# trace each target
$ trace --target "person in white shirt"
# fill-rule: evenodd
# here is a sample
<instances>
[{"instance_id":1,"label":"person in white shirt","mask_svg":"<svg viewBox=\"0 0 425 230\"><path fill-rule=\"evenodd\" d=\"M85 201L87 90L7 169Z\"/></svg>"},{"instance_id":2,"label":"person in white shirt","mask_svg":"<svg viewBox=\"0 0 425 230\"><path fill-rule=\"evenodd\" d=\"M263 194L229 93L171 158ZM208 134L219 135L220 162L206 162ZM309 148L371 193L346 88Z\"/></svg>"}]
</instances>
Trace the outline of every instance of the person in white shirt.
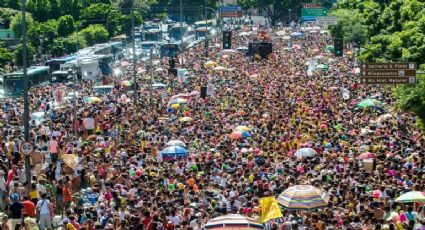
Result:
<instances>
[{"instance_id":1,"label":"person in white shirt","mask_svg":"<svg viewBox=\"0 0 425 230\"><path fill-rule=\"evenodd\" d=\"M46 198L46 194L44 192L41 196L41 200L38 201L36 207L40 215L39 222L40 229L51 229L52 227L52 222L50 216L50 208L51 204L49 200Z\"/></svg>"}]
</instances>

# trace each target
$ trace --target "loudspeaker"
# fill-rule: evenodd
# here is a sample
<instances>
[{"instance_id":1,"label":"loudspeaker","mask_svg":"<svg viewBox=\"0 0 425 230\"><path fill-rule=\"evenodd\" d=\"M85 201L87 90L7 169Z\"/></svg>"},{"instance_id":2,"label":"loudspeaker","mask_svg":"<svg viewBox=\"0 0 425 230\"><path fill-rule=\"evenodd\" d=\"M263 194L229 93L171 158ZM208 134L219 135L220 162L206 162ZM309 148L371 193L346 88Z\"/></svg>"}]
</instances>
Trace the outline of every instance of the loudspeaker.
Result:
<instances>
[{"instance_id":1,"label":"loudspeaker","mask_svg":"<svg viewBox=\"0 0 425 230\"><path fill-rule=\"evenodd\" d=\"M248 50L248 54L249 56L253 56L256 54L257 54L261 56L261 58L267 59L269 54L270 54L273 52L273 48L272 43L263 42L259 43L260 42L256 42L254 43L249 43Z\"/></svg>"},{"instance_id":2,"label":"loudspeaker","mask_svg":"<svg viewBox=\"0 0 425 230\"><path fill-rule=\"evenodd\" d=\"M259 47L259 43L257 42L253 42L255 43L249 43L248 47L248 51L247 55L252 56L254 56L257 52L258 54Z\"/></svg>"},{"instance_id":3,"label":"loudspeaker","mask_svg":"<svg viewBox=\"0 0 425 230\"><path fill-rule=\"evenodd\" d=\"M259 55L263 58L265 59L269 57L267 56L273 52L272 49L272 43L264 43L264 42L259 44Z\"/></svg>"},{"instance_id":4,"label":"loudspeaker","mask_svg":"<svg viewBox=\"0 0 425 230\"><path fill-rule=\"evenodd\" d=\"M207 87L201 87L200 96L201 98L205 98L207 95Z\"/></svg>"}]
</instances>

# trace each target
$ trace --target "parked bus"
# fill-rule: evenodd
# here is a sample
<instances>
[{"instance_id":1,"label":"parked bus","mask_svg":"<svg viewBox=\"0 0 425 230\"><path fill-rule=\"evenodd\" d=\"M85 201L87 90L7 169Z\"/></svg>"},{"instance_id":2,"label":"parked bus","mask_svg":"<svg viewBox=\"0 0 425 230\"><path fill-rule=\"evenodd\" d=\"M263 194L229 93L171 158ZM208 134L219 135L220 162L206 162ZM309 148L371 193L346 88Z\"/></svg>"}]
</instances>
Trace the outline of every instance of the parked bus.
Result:
<instances>
[{"instance_id":1,"label":"parked bus","mask_svg":"<svg viewBox=\"0 0 425 230\"><path fill-rule=\"evenodd\" d=\"M45 63L45 65L50 67L50 71L53 72L59 70L60 70L60 65L61 65L68 62L73 60L77 58L79 56L77 55L70 55L61 58L57 58L49 60Z\"/></svg>"},{"instance_id":2,"label":"parked bus","mask_svg":"<svg viewBox=\"0 0 425 230\"><path fill-rule=\"evenodd\" d=\"M160 56L161 58L166 57L173 57L178 54L180 50L178 44L162 44L160 50Z\"/></svg>"},{"instance_id":3,"label":"parked bus","mask_svg":"<svg viewBox=\"0 0 425 230\"><path fill-rule=\"evenodd\" d=\"M208 36L214 36L216 33L216 29L215 31L214 27L216 24L216 20L203 20L195 23L195 35L196 39L203 38L201 37L205 38L208 31Z\"/></svg>"},{"instance_id":4,"label":"parked bus","mask_svg":"<svg viewBox=\"0 0 425 230\"><path fill-rule=\"evenodd\" d=\"M180 24L176 24L168 30L169 36L171 39L176 40L176 41L181 40L181 32L183 33L183 37L186 37L188 33L188 27L187 25L183 25L183 29L181 30Z\"/></svg>"},{"instance_id":5,"label":"parked bus","mask_svg":"<svg viewBox=\"0 0 425 230\"><path fill-rule=\"evenodd\" d=\"M146 31L145 30L144 37L144 41L151 41L160 42L162 38L162 31L159 29L151 29Z\"/></svg>"},{"instance_id":6,"label":"parked bus","mask_svg":"<svg viewBox=\"0 0 425 230\"><path fill-rule=\"evenodd\" d=\"M22 96L24 89L24 85L23 70L18 71L6 74L0 77L0 97L4 98L13 97L18 97ZM28 84L30 88L39 85L43 83L48 83L50 79L49 74L51 69L47 66L34 66L27 69L27 75L29 80Z\"/></svg>"},{"instance_id":7,"label":"parked bus","mask_svg":"<svg viewBox=\"0 0 425 230\"><path fill-rule=\"evenodd\" d=\"M65 83L70 81L72 79L69 79L69 75L68 71L59 70L51 73L51 83Z\"/></svg>"}]
</instances>

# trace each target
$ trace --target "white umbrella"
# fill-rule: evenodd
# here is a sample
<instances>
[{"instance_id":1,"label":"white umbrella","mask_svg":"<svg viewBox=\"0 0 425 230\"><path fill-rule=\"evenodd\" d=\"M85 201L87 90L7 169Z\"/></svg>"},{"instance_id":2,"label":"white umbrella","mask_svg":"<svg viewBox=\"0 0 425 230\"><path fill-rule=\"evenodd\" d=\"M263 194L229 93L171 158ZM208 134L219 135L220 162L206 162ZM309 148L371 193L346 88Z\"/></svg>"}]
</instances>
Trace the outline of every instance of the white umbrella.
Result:
<instances>
[{"instance_id":1,"label":"white umbrella","mask_svg":"<svg viewBox=\"0 0 425 230\"><path fill-rule=\"evenodd\" d=\"M300 149L295 152L295 156L298 157L311 157L316 155L317 153L314 149L310 148L302 148Z\"/></svg>"},{"instance_id":2,"label":"white umbrella","mask_svg":"<svg viewBox=\"0 0 425 230\"><path fill-rule=\"evenodd\" d=\"M228 70L228 69L222 66L218 66L214 68L214 70L219 71L223 71Z\"/></svg>"},{"instance_id":3,"label":"white umbrella","mask_svg":"<svg viewBox=\"0 0 425 230\"><path fill-rule=\"evenodd\" d=\"M424 203L425 201L425 196L423 192L417 191L411 191L402 195L394 200L397 202L402 202L406 203L409 202L413 202Z\"/></svg>"},{"instance_id":4,"label":"white umbrella","mask_svg":"<svg viewBox=\"0 0 425 230\"><path fill-rule=\"evenodd\" d=\"M247 36L251 35L251 32L242 32L238 35L241 36Z\"/></svg>"},{"instance_id":5,"label":"white umbrella","mask_svg":"<svg viewBox=\"0 0 425 230\"><path fill-rule=\"evenodd\" d=\"M157 72L161 72L165 70L162 68L158 68L154 71Z\"/></svg>"},{"instance_id":6,"label":"white umbrella","mask_svg":"<svg viewBox=\"0 0 425 230\"><path fill-rule=\"evenodd\" d=\"M209 220L205 226L205 229L209 230L210 229L216 229L220 230L224 229L235 230L247 230L264 229L264 227L261 223L257 222L254 218L248 217L243 216L238 214L227 214L229 215L220 216Z\"/></svg>"},{"instance_id":7,"label":"white umbrella","mask_svg":"<svg viewBox=\"0 0 425 230\"><path fill-rule=\"evenodd\" d=\"M278 31L275 33L279 36L283 36L287 33L285 31L281 30L282 31Z\"/></svg>"},{"instance_id":8,"label":"white umbrella","mask_svg":"<svg viewBox=\"0 0 425 230\"><path fill-rule=\"evenodd\" d=\"M220 51L220 53L224 53L229 54L238 53L236 50L232 49L222 49L224 50Z\"/></svg>"},{"instance_id":9,"label":"white umbrella","mask_svg":"<svg viewBox=\"0 0 425 230\"><path fill-rule=\"evenodd\" d=\"M290 40L292 38L289 36L283 36L282 39L285 40Z\"/></svg>"},{"instance_id":10,"label":"white umbrella","mask_svg":"<svg viewBox=\"0 0 425 230\"><path fill-rule=\"evenodd\" d=\"M177 140L169 140L171 141L167 142L167 146L175 146L186 147L186 145L183 141Z\"/></svg>"}]
</instances>

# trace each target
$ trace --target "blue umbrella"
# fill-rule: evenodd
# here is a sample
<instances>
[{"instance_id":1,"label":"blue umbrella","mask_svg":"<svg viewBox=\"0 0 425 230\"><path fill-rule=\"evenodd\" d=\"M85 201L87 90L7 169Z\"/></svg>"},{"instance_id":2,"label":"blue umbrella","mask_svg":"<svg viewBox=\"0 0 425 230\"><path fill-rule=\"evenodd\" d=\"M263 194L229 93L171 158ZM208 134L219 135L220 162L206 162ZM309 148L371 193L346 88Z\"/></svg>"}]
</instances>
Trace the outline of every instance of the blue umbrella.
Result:
<instances>
[{"instance_id":1,"label":"blue umbrella","mask_svg":"<svg viewBox=\"0 0 425 230\"><path fill-rule=\"evenodd\" d=\"M303 36L303 33L299 32L294 32L290 35L293 37L299 37Z\"/></svg>"},{"instance_id":2,"label":"blue umbrella","mask_svg":"<svg viewBox=\"0 0 425 230\"><path fill-rule=\"evenodd\" d=\"M171 146L166 148L162 151L163 158L164 157L186 157L188 153L187 149L183 147L179 146Z\"/></svg>"},{"instance_id":3,"label":"blue umbrella","mask_svg":"<svg viewBox=\"0 0 425 230\"><path fill-rule=\"evenodd\" d=\"M155 83L151 85L153 86L151 87L160 88L165 87L168 85L161 83Z\"/></svg>"},{"instance_id":4,"label":"blue umbrella","mask_svg":"<svg viewBox=\"0 0 425 230\"><path fill-rule=\"evenodd\" d=\"M242 131L242 133L241 131L242 135L244 138L251 137L251 134L250 133L246 131Z\"/></svg>"}]
</instances>

